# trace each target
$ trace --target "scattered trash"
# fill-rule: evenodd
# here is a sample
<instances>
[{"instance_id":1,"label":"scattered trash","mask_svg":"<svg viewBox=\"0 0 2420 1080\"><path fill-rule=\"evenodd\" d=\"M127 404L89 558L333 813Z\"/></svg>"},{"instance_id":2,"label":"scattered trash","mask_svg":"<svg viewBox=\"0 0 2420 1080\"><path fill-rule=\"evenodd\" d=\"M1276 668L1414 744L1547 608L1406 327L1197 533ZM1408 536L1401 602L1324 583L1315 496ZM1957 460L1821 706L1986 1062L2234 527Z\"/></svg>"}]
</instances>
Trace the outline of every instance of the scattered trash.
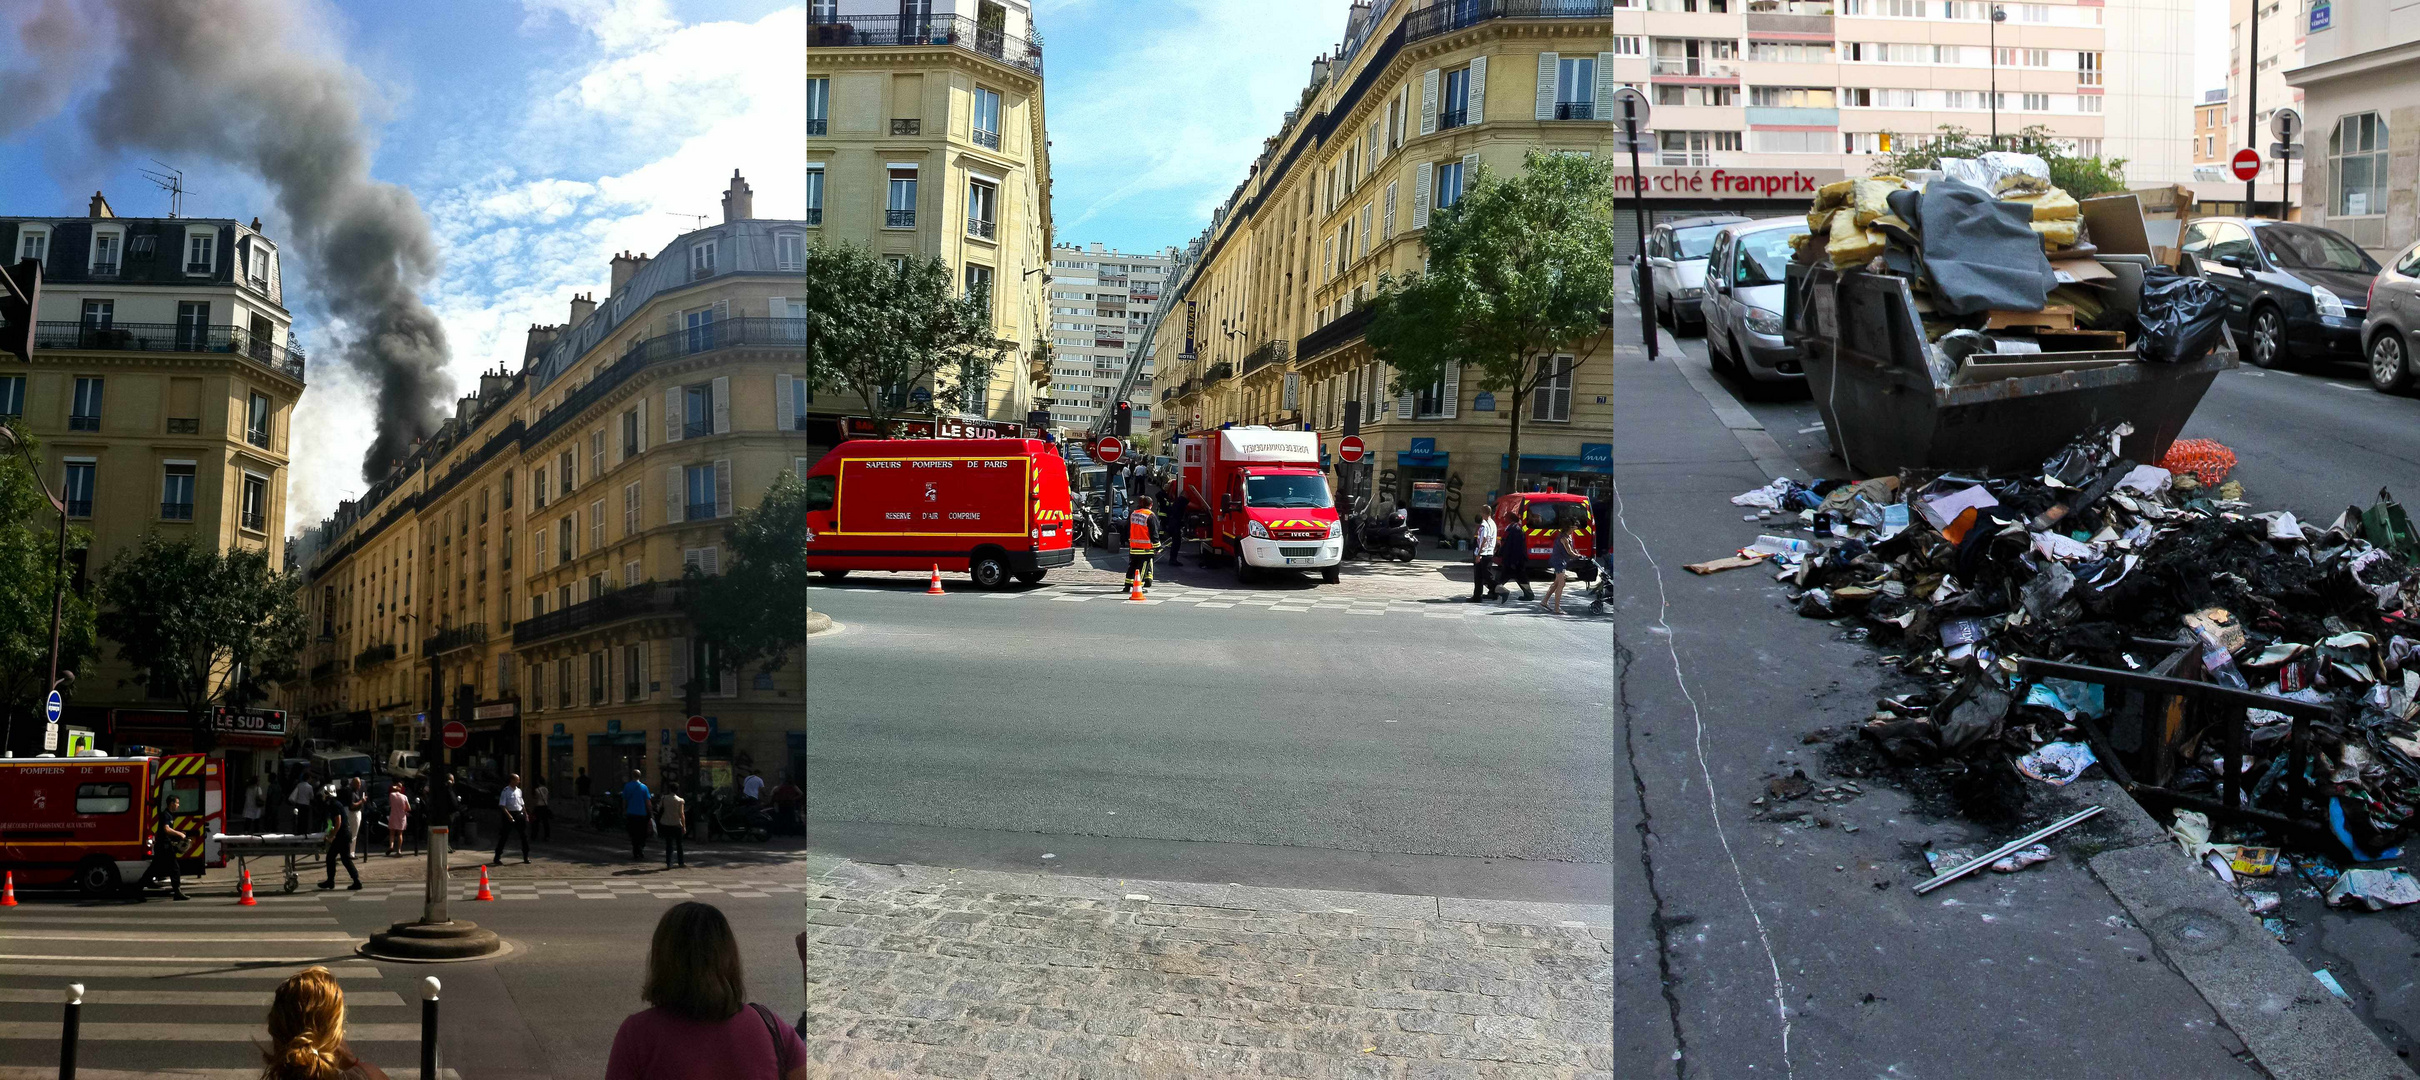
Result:
<instances>
[{"instance_id":1,"label":"scattered trash","mask_svg":"<svg viewBox=\"0 0 2420 1080\"><path fill-rule=\"evenodd\" d=\"M2189 858L2198 859L2211 850L2209 820L2206 815L2195 811L2180 810L2176 812L2174 821L2169 830L2171 836Z\"/></svg>"},{"instance_id":2,"label":"scattered trash","mask_svg":"<svg viewBox=\"0 0 2420 1080\"><path fill-rule=\"evenodd\" d=\"M1705 575L1757 565L1772 557L1771 553L1761 552L1753 552L1692 564L1686 564L1685 569L1700 575Z\"/></svg>"},{"instance_id":3,"label":"scattered trash","mask_svg":"<svg viewBox=\"0 0 2420 1080\"><path fill-rule=\"evenodd\" d=\"M2324 895L2330 907L2356 907L2373 912L2420 902L2420 879L2416 879L2407 871L2399 867L2390 869L2348 869L2339 874Z\"/></svg>"},{"instance_id":4,"label":"scattered trash","mask_svg":"<svg viewBox=\"0 0 2420 1080\"><path fill-rule=\"evenodd\" d=\"M2258 890L2246 890L2238 894L2246 907L2247 912L2256 916L2265 916L2277 910L2282 902L2280 893Z\"/></svg>"},{"instance_id":5,"label":"scattered trash","mask_svg":"<svg viewBox=\"0 0 2420 1080\"><path fill-rule=\"evenodd\" d=\"M2017 761L2016 768L2026 776L2056 786L2063 786L2073 781L2097 761L2088 745L2080 743L2058 742L2047 744Z\"/></svg>"},{"instance_id":6,"label":"scattered trash","mask_svg":"<svg viewBox=\"0 0 2420 1080\"><path fill-rule=\"evenodd\" d=\"M1937 872L1935 877L1914 886L1914 892L1922 895L1972 873L1979 868L1990 865L2039 845L2050 837L2102 813L2104 808L2096 805L2068 816L1952 869Z\"/></svg>"},{"instance_id":7,"label":"scattered trash","mask_svg":"<svg viewBox=\"0 0 2420 1080\"><path fill-rule=\"evenodd\" d=\"M2348 1002L2352 999L2329 969L2324 968L2313 972L2315 978L2333 994L2339 998Z\"/></svg>"},{"instance_id":8,"label":"scattered trash","mask_svg":"<svg viewBox=\"0 0 2420 1080\"><path fill-rule=\"evenodd\" d=\"M2211 439L2180 439L2173 443L2158 465L2172 474L2187 474L2201 487L2214 489L2222 483L2235 465L2236 458L2232 451Z\"/></svg>"},{"instance_id":9,"label":"scattered trash","mask_svg":"<svg viewBox=\"0 0 2420 1080\"><path fill-rule=\"evenodd\" d=\"M1793 801L1808 796L1814 789L1814 785L1802 770L1795 770L1790 776L1774 778L1766 783L1769 798L1782 801Z\"/></svg>"},{"instance_id":10,"label":"scattered trash","mask_svg":"<svg viewBox=\"0 0 2420 1080\"><path fill-rule=\"evenodd\" d=\"M2277 939L2282 943L2289 941L2289 930L2288 925L2284 920L2276 918L2265 918L2261 920L2261 925Z\"/></svg>"},{"instance_id":11,"label":"scattered trash","mask_svg":"<svg viewBox=\"0 0 2420 1080\"><path fill-rule=\"evenodd\" d=\"M2232 872L2240 875L2263 876L2273 875L2277 869L2279 854L2277 848L2229 844L2212 845L2211 852L2225 860Z\"/></svg>"}]
</instances>

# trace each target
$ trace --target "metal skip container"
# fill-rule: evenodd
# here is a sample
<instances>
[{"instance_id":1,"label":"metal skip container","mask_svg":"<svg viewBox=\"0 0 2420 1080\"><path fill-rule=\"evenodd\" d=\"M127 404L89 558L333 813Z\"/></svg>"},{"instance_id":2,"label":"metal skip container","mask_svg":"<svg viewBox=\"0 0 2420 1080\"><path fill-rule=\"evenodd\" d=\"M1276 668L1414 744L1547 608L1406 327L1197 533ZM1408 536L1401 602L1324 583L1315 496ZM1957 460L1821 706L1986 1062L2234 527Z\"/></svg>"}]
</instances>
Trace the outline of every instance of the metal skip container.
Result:
<instances>
[{"instance_id":1,"label":"metal skip container","mask_svg":"<svg viewBox=\"0 0 2420 1080\"><path fill-rule=\"evenodd\" d=\"M2155 463L2163 457L2218 374L2236 364L2231 344L2187 364L2144 362L2131 347L2090 351L1982 354L1956 365L1930 344L1907 278L1799 263L1791 265L1786 322L1804 352L1808 387L1824 421L1834 452L1860 477L1924 470L2010 475L2028 473L2078 437L2122 421L2133 427L2120 446L2124 458ZM2130 310L2148 263L2103 259L2122 285L2112 290Z\"/></svg>"}]
</instances>

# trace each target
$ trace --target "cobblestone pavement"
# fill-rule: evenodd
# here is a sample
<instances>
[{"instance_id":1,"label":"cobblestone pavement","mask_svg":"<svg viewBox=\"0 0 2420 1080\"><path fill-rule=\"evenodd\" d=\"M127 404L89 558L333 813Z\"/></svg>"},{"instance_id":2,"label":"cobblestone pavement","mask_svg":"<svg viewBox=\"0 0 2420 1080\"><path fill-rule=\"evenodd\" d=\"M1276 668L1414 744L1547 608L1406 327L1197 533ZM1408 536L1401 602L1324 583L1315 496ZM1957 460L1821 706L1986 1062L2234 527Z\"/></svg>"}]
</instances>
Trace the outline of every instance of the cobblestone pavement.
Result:
<instances>
[{"instance_id":1,"label":"cobblestone pavement","mask_svg":"<svg viewBox=\"0 0 2420 1080\"><path fill-rule=\"evenodd\" d=\"M1271 1077L1413 1080L1612 1077L1610 908L862 865L818 859L799 948L808 978L808 1037L813 1077L1110 1078Z\"/></svg>"}]
</instances>

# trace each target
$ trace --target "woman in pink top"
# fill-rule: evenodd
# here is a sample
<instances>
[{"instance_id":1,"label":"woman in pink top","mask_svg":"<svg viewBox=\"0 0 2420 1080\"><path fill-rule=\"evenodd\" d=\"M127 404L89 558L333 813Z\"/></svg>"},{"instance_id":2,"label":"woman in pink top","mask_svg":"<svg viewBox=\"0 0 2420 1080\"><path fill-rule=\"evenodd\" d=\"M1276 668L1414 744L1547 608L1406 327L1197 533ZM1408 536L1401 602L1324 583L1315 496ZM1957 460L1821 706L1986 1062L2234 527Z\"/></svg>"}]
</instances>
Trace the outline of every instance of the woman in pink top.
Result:
<instances>
[{"instance_id":1,"label":"woman in pink top","mask_svg":"<svg viewBox=\"0 0 2420 1080\"><path fill-rule=\"evenodd\" d=\"M404 793L402 784L398 781L390 785L387 825L388 855L398 857L401 853L401 842L408 829L410 804L409 797Z\"/></svg>"},{"instance_id":2,"label":"woman in pink top","mask_svg":"<svg viewBox=\"0 0 2420 1080\"><path fill-rule=\"evenodd\" d=\"M806 1050L799 1035L761 1006L746 1002L741 961L735 937L720 910L706 903L682 902L665 911L653 935L641 997L653 1007L626 1018L615 1036L605 1078L612 1080L806 1080Z\"/></svg>"}]
</instances>

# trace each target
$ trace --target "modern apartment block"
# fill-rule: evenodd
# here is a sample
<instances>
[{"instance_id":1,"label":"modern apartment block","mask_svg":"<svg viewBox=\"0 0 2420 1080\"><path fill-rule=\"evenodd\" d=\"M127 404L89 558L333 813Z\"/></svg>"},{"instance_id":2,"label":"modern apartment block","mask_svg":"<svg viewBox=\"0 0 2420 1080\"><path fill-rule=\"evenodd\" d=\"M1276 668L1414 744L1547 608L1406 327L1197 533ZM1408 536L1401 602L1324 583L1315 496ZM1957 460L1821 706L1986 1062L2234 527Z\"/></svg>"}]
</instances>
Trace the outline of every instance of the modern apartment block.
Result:
<instances>
[{"instance_id":1,"label":"modern apartment block","mask_svg":"<svg viewBox=\"0 0 2420 1080\"><path fill-rule=\"evenodd\" d=\"M290 464L290 415L305 386L304 354L293 338L282 287L282 257L256 219L119 217L97 191L82 216L0 218L0 252L43 262L31 366L0 360L0 420L38 439L43 481L65 501L70 524L90 532L90 548L70 555L85 572L96 572L147 534L266 552L273 565L283 564L283 519ZM165 693L153 694L105 639L99 657L68 691L64 722L117 740L190 747L189 721ZM250 746L239 726L224 733L224 747Z\"/></svg>"},{"instance_id":2,"label":"modern apartment block","mask_svg":"<svg viewBox=\"0 0 2420 1080\"><path fill-rule=\"evenodd\" d=\"M2321 3L2301 9L2298 24L2307 37L2301 65L2287 70L2284 77L2304 98L2306 163L2302 188L2305 220L2339 230L2388 263L2420 237L2420 141L2420 7L2407 3Z\"/></svg>"},{"instance_id":3,"label":"modern apartment block","mask_svg":"<svg viewBox=\"0 0 2420 1080\"><path fill-rule=\"evenodd\" d=\"M813 242L858 243L886 256L942 259L963 292L987 299L1001 340L1015 347L995 372L983 410L957 419L992 421L996 430L1022 430L1049 375L1045 352L1047 308L1045 273L1052 247L1048 140L1045 131L1041 49L1026 0L811 0L806 48L807 220ZM843 394L825 394L810 403L810 439L826 448L847 437L866 405ZM905 388L909 416L932 388Z\"/></svg>"},{"instance_id":4,"label":"modern apartment block","mask_svg":"<svg viewBox=\"0 0 2420 1080\"><path fill-rule=\"evenodd\" d=\"M2286 73L2305 64L2309 3L2300 1L2290 6L2283 0L2229 0L2229 56L2226 88L2229 105L2227 120L2236 148L2248 146L2264 150L2270 140L2268 126L2272 113L2280 106L2302 107L2305 91L2289 82ZM2244 56L2251 47L2251 28L2257 5L2258 55L2248 66ZM2229 139L2221 137L2222 159L2228 154ZM2246 108L2257 110L2247 119Z\"/></svg>"},{"instance_id":5,"label":"modern apartment block","mask_svg":"<svg viewBox=\"0 0 2420 1080\"><path fill-rule=\"evenodd\" d=\"M1050 278L1050 334L1052 357L1046 403L1055 431L1083 432L1109 407L1135 352L1144 351L1143 369L1128 394L1137 433L1149 430L1155 360L1141 345L1151 314L1161 301L1177 253L1173 248L1149 255L1127 254L1094 244L1053 248Z\"/></svg>"},{"instance_id":6,"label":"modern apartment block","mask_svg":"<svg viewBox=\"0 0 2420 1080\"><path fill-rule=\"evenodd\" d=\"M803 656L772 672L726 666L691 627L692 574L717 575L729 562L725 530L784 473L805 467L804 315L797 298L810 226L800 219L756 219L746 182L734 175L721 223L679 236L655 255L616 255L606 296L572 296L566 324L531 327L521 370L490 372L438 430L368 492L304 535L307 609L317 632L293 705L313 734L383 751L419 745L444 720L464 721L471 739L456 761L486 770L541 775L567 793L578 768L603 779L637 767L657 781L688 715L707 716L713 731L700 756L711 777L724 767L803 775Z\"/></svg>"}]
</instances>

